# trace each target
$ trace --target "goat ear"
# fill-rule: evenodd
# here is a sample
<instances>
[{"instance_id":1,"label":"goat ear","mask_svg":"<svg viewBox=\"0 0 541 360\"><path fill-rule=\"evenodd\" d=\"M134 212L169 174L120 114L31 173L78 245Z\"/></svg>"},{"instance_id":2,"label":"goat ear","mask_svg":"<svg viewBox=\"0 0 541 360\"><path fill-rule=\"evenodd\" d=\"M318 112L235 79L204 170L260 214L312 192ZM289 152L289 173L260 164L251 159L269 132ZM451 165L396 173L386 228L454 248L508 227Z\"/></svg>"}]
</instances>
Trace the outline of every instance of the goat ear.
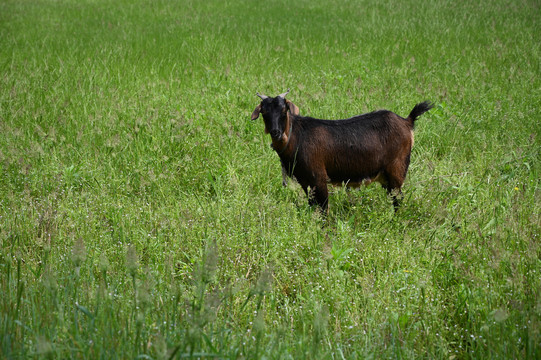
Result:
<instances>
[{"instance_id":1,"label":"goat ear","mask_svg":"<svg viewBox=\"0 0 541 360\"><path fill-rule=\"evenodd\" d=\"M251 120L254 120L258 118L260 114L261 108L261 104L259 104L255 109L252 114L251 116Z\"/></svg>"},{"instance_id":2,"label":"goat ear","mask_svg":"<svg viewBox=\"0 0 541 360\"><path fill-rule=\"evenodd\" d=\"M288 107L291 114L295 115L299 115L299 110L297 106L290 101L288 100L286 100L286 103Z\"/></svg>"}]
</instances>

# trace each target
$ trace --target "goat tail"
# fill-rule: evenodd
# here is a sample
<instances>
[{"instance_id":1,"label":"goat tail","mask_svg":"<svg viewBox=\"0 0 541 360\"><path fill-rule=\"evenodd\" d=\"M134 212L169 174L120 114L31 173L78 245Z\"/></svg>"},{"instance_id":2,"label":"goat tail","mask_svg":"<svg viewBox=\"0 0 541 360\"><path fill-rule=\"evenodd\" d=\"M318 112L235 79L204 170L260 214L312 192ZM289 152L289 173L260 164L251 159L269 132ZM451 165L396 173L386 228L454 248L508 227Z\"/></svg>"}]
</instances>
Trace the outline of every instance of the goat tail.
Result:
<instances>
[{"instance_id":1,"label":"goat tail","mask_svg":"<svg viewBox=\"0 0 541 360\"><path fill-rule=\"evenodd\" d=\"M411 122L412 126L415 121L419 117L426 112L433 108L434 106L431 102L427 101L423 101L425 102L419 103L413 108L408 117L407 120Z\"/></svg>"}]
</instances>

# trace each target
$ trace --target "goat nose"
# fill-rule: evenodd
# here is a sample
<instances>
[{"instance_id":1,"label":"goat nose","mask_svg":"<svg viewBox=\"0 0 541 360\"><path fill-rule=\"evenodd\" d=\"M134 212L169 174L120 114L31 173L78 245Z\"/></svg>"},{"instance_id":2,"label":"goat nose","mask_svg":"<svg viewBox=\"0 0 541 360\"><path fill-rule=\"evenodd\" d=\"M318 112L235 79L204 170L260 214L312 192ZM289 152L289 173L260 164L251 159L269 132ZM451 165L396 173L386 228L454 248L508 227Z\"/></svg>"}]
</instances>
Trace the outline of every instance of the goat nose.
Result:
<instances>
[{"instance_id":1,"label":"goat nose","mask_svg":"<svg viewBox=\"0 0 541 360\"><path fill-rule=\"evenodd\" d=\"M277 139L279 138L281 134L280 130L276 129L274 129L270 131L270 134L273 139Z\"/></svg>"}]
</instances>

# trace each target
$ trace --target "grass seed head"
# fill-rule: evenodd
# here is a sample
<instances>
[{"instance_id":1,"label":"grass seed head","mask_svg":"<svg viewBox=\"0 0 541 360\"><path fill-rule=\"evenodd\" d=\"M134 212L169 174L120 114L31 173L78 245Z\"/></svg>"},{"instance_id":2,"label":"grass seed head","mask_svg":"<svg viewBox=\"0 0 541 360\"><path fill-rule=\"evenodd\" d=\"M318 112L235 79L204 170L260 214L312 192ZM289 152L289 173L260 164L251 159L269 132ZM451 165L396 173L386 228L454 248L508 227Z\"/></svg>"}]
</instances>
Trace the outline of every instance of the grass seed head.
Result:
<instances>
[{"instance_id":1,"label":"grass seed head","mask_svg":"<svg viewBox=\"0 0 541 360\"><path fill-rule=\"evenodd\" d=\"M79 268L84 261L86 257L86 250L84 242L82 238L80 236L75 242L72 249L72 260L75 266L75 267Z\"/></svg>"},{"instance_id":2,"label":"grass seed head","mask_svg":"<svg viewBox=\"0 0 541 360\"><path fill-rule=\"evenodd\" d=\"M131 245L127 248L126 255L126 259L125 257L127 271L132 277L136 275L135 274L138 268L139 264L138 256L136 252L135 247Z\"/></svg>"},{"instance_id":3,"label":"grass seed head","mask_svg":"<svg viewBox=\"0 0 541 360\"><path fill-rule=\"evenodd\" d=\"M107 271L108 269L109 271L110 263L105 253L103 253L100 255L99 262L99 269L102 273Z\"/></svg>"},{"instance_id":4,"label":"grass seed head","mask_svg":"<svg viewBox=\"0 0 541 360\"><path fill-rule=\"evenodd\" d=\"M271 291L272 287L272 271L270 267L267 267L262 273L257 281L255 289L255 292L259 294L263 294Z\"/></svg>"},{"instance_id":5,"label":"grass seed head","mask_svg":"<svg viewBox=\"0 0 541 360\"><path fill-rule=\"evenodd\" d=\"M44 337L43 336L39 336L36 340L36 354L39 355L44 356L47 358L52 358L53 353L54 351L53 344Z\"/></svg>"}]
</instances>

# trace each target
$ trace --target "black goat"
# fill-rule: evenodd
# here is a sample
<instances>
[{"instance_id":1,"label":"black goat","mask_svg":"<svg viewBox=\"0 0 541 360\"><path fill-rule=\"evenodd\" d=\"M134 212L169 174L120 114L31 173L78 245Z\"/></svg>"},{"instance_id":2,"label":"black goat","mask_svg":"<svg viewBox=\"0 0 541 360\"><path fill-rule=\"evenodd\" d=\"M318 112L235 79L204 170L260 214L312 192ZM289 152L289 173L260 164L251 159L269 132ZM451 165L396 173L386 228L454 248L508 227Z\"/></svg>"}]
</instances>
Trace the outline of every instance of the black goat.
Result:
<instances>
[{"instance_id":1,"label":"black goat","mask_svg":"<svg viewBox=\"0 0 541 360\"><path fill-rule=\"evenodd\" d=\"M357 187L363 184L367 185L374 181L380 182L392 197L395 210L399 207L398 197L405 179L410 161L411 150L414 140L413 132L415 119L433 107L431 103L425 101L416 105L406 119L388 110L381 110L342 120L323 120L300 116L297 106L285 98L289 91L273 98L257 94L262 100L252 113L251 119L255 121L262 113L265 126L265 132L271 134L272 146L279 156L282 164L282 168L290 177L294 176L308 196L310 205L317 204L326 213L328 205L328 194L327 183Z\"/></svg>"}]
</instances>

